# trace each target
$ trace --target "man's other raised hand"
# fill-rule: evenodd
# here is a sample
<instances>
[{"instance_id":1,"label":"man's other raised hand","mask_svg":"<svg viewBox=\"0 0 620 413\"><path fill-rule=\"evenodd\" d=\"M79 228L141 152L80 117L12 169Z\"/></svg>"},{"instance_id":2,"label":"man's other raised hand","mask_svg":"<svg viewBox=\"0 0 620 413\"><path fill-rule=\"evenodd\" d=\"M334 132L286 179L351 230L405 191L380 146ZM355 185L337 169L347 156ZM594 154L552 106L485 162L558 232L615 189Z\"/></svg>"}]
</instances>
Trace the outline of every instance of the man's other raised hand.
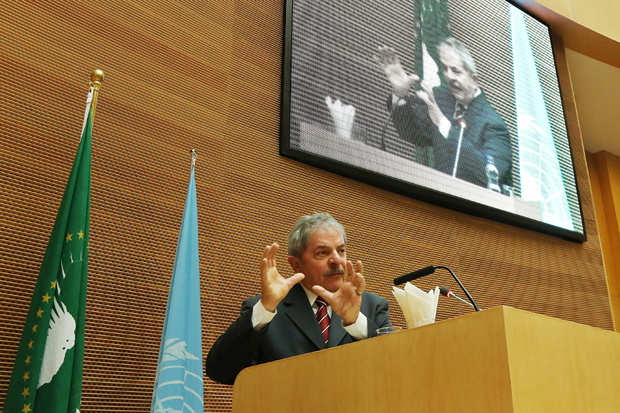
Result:
<instances>
[{"instance_id":1,"label":"man's other raised hand","mask_svg":"<svg viewBox=\"0 0 620 413\"><path fill-rule=\"evenodd\" d=\"M276 267L276 255L280 247L276 242L271 245L265 247L260 265L261 281L261 301L265 309L270 312L274 312L280 301L287 295L291 288L305 277L303 273L298 273L288 278L282 277Z\"/></svg>"}]
</instances>

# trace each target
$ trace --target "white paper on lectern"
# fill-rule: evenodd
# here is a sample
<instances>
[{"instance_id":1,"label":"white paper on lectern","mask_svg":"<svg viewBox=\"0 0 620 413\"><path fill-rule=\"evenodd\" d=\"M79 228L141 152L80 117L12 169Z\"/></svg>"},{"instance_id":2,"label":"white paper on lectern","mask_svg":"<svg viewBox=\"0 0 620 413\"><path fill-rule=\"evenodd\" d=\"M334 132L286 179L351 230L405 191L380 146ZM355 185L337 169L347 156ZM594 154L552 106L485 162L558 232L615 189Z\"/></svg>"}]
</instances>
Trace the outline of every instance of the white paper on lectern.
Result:
<instances>
[{"instance_id":1,"label":"white paper on lectern","mask_svg":"<svg viewBox=\"0 0 620 413\"><path fill-rule=\"evenodd\" d=\"M413 326L413 320L411 317L411 312L409 311L409 307L405 291L395 287L393 287L393 293L404 315L407 322L408 326Z\"/></svg>"},{"instance_id":2,"label":"white paper on lectern","mask_svg":"<svg viewBox=\"0 0 620 413\"><path fill-rule=\"evenodd\" d=\"M352 128L356 110L352 105L345 105L339 100L333 101L331 96L326 96L325 100L333 119L336 130L338 136L344 139L351 140L352 138Z\"/></svg>"},{"instance_id":3,"label":"white paper on lectern","mask_svg":"<svg viewBox=\"0 0 620 413\"><path fill-rule=\"evenodd\" d=\"M401 309L410 328L434 322L437 310L439 296L440 292L438 287L425 293L419 288L408 282L403 290L393 287L393 293Z\"/></svg>"}]
</instances>

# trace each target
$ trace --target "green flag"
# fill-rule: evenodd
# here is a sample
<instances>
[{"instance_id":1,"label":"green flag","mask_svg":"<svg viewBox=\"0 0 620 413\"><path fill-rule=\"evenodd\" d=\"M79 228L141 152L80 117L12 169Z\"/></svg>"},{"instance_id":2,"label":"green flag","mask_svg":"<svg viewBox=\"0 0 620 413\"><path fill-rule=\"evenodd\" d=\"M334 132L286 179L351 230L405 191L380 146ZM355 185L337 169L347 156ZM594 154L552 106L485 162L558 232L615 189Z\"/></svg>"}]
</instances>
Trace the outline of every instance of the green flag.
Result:
<instances>
[{"instance_id":1,"label":"green flag","mask_svg":"<svg viewBox=\"0 0 620 413\"><path fill-rule=\"evenodd\" d=\"M434 88L445 82L440 73L440 65L437 47L443 40L451 36L450 22L447 4L447 0L421 0L415 2L415 34L416 38L414 56L414 65L416 74L424 81ZM416 147L416 161L426 166L435 167L433 148L429 147Z\"/></svg>"},{"instance_id":2,"label":"green flag","mask_svg":"<svg viewBox=\"0 0 620 413\"><path fill-rule=\"evenodd\" d=\"M82 382L88 253L91 175L91 137L92 117L88 113L75 159L43 259L23 331L2 413L30 412L61 413L75 413L80 407Z\"/></svg>"},{"instance_id":3,"label":"green flag","mask_svg":"<svg viewBox=\"0 0 620 413\"><path fill-rule=\"evenodd\" d=\"M415 26L416 40L414 56L415 71L421 78L433 86L438 86L444 81L439 72L440 62L437 47L442 41L451 36L450 19L447 4L447 0L421 0L415 2Z\"/></svg>"}]
</instances>

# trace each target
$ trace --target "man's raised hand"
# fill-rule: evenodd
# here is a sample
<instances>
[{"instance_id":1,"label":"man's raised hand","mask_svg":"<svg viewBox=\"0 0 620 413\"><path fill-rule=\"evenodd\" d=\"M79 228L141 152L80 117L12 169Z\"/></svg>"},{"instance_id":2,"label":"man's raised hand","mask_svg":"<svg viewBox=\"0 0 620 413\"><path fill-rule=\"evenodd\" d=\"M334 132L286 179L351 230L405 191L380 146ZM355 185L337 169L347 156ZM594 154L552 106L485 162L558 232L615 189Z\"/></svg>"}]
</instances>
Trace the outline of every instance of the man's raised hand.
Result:
<instances>
[{"instance_id":1,"label":"man's raised hand","mask_svg":"<svg viewBox=\"0 0 620 413\"><path fill-rule=\"evenodd\" d=\"M392 87L392 93L400 99L404 98L408 95L412 85L421 79L415 74L409 75L404 70L394 49L387 46L381 46L373 57L374 59L385 74Z\"/></svg>"},{"instance_id":2,"label":"man's raised hand","mask_svg":"<svg viewBox=\"0 0 620 413\"><path fill-rule=\"evenodd\" d=\"M298 273L288 278L282 277L277 270L275 258L280 246L275 242L271 245L265 247L260 265L261 279L261 301L265 309L270 312L274 312L280 301L287 295L291 288L305 277L303 273Z\"/></svg>"},{"instance_id":3,"label":"man's raised hand","mask_svg":"<svg viewBox=\"0 0 620 413\"><path fill-rule=\"evenodd\" d=\"M365 288L365 281L363 275L363 267L361 261L357 261L354 270L352 262L347 260L347 271L343 278L343 282L339 290L334 293L329 292L322 287L317 285L312 287L313 291L325 299L332 308L333 311L341 317L345 326L355 323L359 314L362 298L362 293Z\"/></svg>"},{"instance_id":4,"label":"man's raised hand","mask_svg":"<svg viewBox=\"0 0 620 413\"><path fill-rule=\"evenodd\" d=\"M416 92L417 96L421 98L426 104L428 108L429 115L432 121L435 125L439 127L443 119L448 122L449 121L442 112L437 103L434 94L433 89L430 85L423 81L421 84L421 90Z\"/></svg>"}]
</instances>

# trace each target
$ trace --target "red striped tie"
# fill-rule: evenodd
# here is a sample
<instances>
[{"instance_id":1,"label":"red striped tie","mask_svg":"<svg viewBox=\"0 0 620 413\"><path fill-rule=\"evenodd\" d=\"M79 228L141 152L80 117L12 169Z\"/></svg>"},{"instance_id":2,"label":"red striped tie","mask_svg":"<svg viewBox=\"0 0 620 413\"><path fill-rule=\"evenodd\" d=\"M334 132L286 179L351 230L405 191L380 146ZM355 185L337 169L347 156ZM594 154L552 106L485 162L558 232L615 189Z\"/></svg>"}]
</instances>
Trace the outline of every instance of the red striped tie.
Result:
<instances>
[{"instance_id":1,"label":"red striped tie","mask_svg":"<svg viewBox=\"0 0 620 413\"><path fill-rule=\"evenodd\" d=\"M316 317L318 322L324 338L325 344L327 344L329 335L330 319L327 310L327 303L323 298L319 296L315 302L318 306L318 311L317 309Z\"/></svg>"}]
</instances>

